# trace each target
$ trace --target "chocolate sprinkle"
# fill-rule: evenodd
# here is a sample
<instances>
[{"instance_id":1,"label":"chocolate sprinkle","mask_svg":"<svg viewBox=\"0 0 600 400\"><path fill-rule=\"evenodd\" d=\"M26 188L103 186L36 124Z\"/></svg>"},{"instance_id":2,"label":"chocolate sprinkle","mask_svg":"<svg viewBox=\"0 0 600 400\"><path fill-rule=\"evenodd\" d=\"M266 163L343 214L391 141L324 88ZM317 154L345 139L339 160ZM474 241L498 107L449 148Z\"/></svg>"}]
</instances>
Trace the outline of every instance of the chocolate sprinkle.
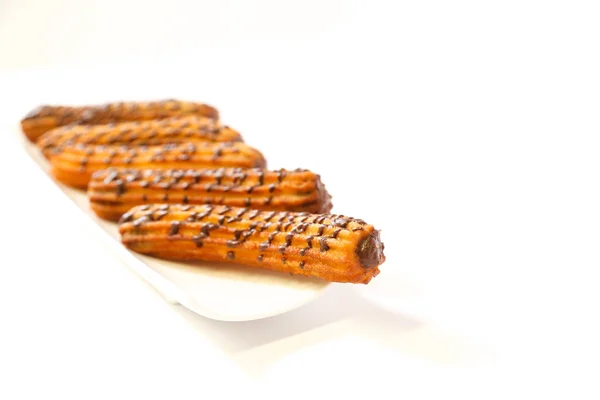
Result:
<instances>
[{"instance_id":1,"label":"chocolate sprinkle","mask_svg":"<svg viewBox=\"0 0 600 400\"><path fill-rule=\"evenodd\" d=\"M116 192L117 196L121 196L125 191L125 186L124 182L120 179L119 179L115 181L116 188Z\"/></svg>"},{"instance_id":2,"label":"chocolate sprinkle","mask_svg":"<svg viewBox=\"0 0 600 400\"><path fill-rule=\"evenodd\" d=\"M201 233L201 234L193 236L192 239L198 248L202 247L203 245L203 240L206 236L205 235Z\"/></svg>"},{"instance_id":3,"label":"chocolate sprinkle","mask_svg":"<svg viewBox=\"0 0 600 400\"><path fill-rule=\"evenodd\" d=\"M178 234L181 224L181 222L179 221L175 221L171 223L170 229L168 235L171 236Z\"/></svg>"},{"instance_id":4,"label":"chocolate sprinkle","mask_svg":"<svg viewBox=\"0 0 600 400\"><path fill-rule=\"evenodd\" d=\"M325 237L321 237L320 240L320 250L321 252L325 252L330 249L330 248L327 243L327 238Z\"/></svg>"},{"instance_id":5,"label":"chocolate sprinkle","mask_svg":"<svg viewBox=\"0 0 600 400\"><path fill-rule=\"evenodd\" d=\"M130 222L131 221L135 211L131 210L122 215L122 216L119 222L120 223Z\"/></svg>"},{"instance_id":6,"label":"chocolate sprinkle","mask_svg":"<svg viewBox=\"0 0 600 400\"><path fill-rule=\"evenodd\" d=\"M157 221L158 221L168 214L168 211L164 210L166 211L160 211L154 215L154 220Z\"/></svg>"},{"instance_id":7,"label":"chocolate sprinkle","mask_svg":"<svg viewBox=\"0 0 600 400\"><path fill-rule=\"evenodd\" d=\"M145 215L138 218L132 223L135 228L139 227L143 224L151 220L150 216L149 215Z\"/></svg>"},{"instance_id":8,"label":"chocolate sprinkle","mask_svg":"<svg viewBox=\"0 0 600 400\"><path fill-rule=\"evenodd\" d=\"M307 241L308 248L312 248L312 239L315 237L311 235L306 238L306 243Z\"/></svg>"}]
</instances>

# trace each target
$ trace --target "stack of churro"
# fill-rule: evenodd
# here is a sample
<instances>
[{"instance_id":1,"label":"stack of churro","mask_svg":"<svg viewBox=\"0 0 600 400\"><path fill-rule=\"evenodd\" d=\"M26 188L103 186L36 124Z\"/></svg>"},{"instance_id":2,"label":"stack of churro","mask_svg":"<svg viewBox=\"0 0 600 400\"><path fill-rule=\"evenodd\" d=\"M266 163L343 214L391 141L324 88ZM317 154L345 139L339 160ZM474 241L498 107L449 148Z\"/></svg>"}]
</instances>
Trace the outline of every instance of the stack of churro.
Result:
<instances>
[{"instance_id":1,"label":"stack of churro","mask_svg":"<svg viewBox=\"0 0 600 400\"><path fill-rule=\"evenodd\" d=\"M267 169L267 162L260 151L246 144L239 132L219 122L219 112L209 105L173 100L156 102L127 102L85 107L43 106L29 113L21 122L23 132L31 142L35 142L50 164L55 180L72 187L87 190L92 210L101 218L118 222L123 244L133 251L165 259L233 263L319 278L334 282L367 283L380 272L378 266L385 261L379 232L362 220L331 213L331 198L318 174L304 169Z\"/></svg>"}]
</instances>

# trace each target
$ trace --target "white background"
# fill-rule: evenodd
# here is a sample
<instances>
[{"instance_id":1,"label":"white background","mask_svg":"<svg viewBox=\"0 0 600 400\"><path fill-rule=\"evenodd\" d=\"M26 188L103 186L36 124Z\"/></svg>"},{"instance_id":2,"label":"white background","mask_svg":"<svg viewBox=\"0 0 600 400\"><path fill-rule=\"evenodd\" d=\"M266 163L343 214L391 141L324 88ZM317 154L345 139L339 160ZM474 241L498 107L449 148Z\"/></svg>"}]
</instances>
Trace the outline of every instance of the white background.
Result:
<instances>
[{"instance_id":1,"label":"white background","mask_svg":"<svg viewBox=\"0 0 600 400\"><path fill-rule=\"evenodd\" d=\"M600 12L594 1L302 1L136 1L0 0L0 123L11 125L37 103L108 101L120 98L178 97L210 102L222 109L223 119L244 133L248 142L265 151L271 167L305 167L320 172L334 198L335 211L362 218L381 228L388 258L380 276L366 287L337 286L319 300L283 316L244 324L208 321L168 304L102 248L88 222L19 149L8 128L1 137L0 326L0 398L202 398L208 390L248 397L255 391L265 397L318 397L324 393L396 398L536 398L546 394L564 398L598 398L599 347L598 338L600 207L598 146L600 98Z\"/></svg>"}]
</instances>

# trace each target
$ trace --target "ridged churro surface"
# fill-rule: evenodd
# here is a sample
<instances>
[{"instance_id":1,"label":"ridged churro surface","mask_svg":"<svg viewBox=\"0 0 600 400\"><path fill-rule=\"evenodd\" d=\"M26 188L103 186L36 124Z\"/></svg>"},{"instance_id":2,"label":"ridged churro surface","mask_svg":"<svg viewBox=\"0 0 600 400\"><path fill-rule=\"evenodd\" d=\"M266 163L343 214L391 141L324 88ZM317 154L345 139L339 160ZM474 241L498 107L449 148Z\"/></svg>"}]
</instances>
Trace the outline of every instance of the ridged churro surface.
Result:
<instances>
[{"instance_id":1,"label":"ridged churro surface","mask_svg":"<svg viewBox=\"0 0 600 400\"><path fill-rule=\"evenodd\" d=\"M266 162L262 154L257 150L241 142L203 142L205 143L172 144L161 146L140 146L136 147L120 146L88 146L81 144L65 147L57 154L50 155L51 172L56 179L63 183L73 187L86 188L94 172L111 167L118 168L147 169L179 169L202 168L239 167L245 168L260 167L266 167Z\"/></svg>"},{"instance_id":2,"label":"ridged churro surface","mask_svg":"<svg viewBox=\"0 0 600 400\"><path fill-rule=\"evenodd\" d=\"M22 119L21 124L22 129L28 139L34 142L44 133L52 129L62 126L72 124L86 125L93 124L104 124L114 122L152 120L177 116L196 115L218 120L219 116L218 112L213 106L192 102L173 100L150 102L117 102L100 105L80 106L60 106L44 105L33 110Z\"/></svg>"},{"instance_id":3,"label":"ridged churro surface","mask_svg":"<svg viewBox=\"0 0 600 400\"><path fill-rule=\"evenodd\" d=\"M274 171L258 168L249 169L237 168L221 168L217 169L138 170L128 169L124 170L108 169L94 173L88 187L88 191L91 207L98 216L110 220L118 220L123 214L134 206L152 203L213 204L268 210L325 213L331 211L331 197L324 187L319 175L307 170L280 170Z\"/></svg>"},{"instance_id":4,"label":"ridged churro surface","mask_svg":"<svg viewBox=\"0 0 600 400\"><path fill-rule=\"evenodd\" d=\"M221 126L219 122L206 117L190 116L168 118L157 120L127 122L96 125L71 125L53 129L45 133L38 139L37 144L47 158L52 153L58 153L65 147L81 144L88 145L117 145L140 146L160 145L172 143L192 143L208 141L221 142L242 141L241 134L227 126Z\"/></svg>"},{"instance_id":5,"label":"ridged churro surface","mask_svg":"<svg viewBox=\"0 0 600 400\"><path fill-rule=\"evenodd\" d=\"M176 260L199 260L215 262L229 262L319 278L334 282L367 283L380 272L378 266L384 262L383 246L378 231L364 221L339 215L284 212L270 212L224 206L203 205L199 206L183 205L154 204L135 207L123 215L119 226L123 244L137 252L161 258Z\"/></svg>"}]
</instances>

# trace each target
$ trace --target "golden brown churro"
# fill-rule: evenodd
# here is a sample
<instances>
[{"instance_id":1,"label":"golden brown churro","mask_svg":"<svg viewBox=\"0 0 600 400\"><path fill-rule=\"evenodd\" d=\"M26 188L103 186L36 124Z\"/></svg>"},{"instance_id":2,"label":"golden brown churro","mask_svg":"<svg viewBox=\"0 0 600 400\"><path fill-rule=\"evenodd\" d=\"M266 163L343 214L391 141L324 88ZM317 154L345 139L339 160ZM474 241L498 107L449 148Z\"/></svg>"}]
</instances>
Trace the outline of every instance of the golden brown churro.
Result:
<instances>
[{"instance_id":1,"label":"golden brown churro","mask_svg":"<svg viewBox=\"0 0 600 400\"><path fill-rule=\"evenodd\" d=\"M140 170L123 170L107 169L94 173L88 187L88 194L92 208L97 215L107 220L118 220L123 214L134 206L152 203L211 204L219 204L237 207L247 207L264 210L291 211L304 211L314 213L325 213L331 210L331 197L327 192L318 175L307 170L285 170L271 171L263 169L221 168L215 169Z\"/></svg>"},{"instance_id":2,"label":"golden brown churro","mask_svg":"<svg viewBox=\"0 0 600 400\"><path fill-rule=\"evenodd\" d=\"M266 167L266 162L262 154L257 150L241 142L205 142L194 144L172 144L161 146L141 146L137 147L119 146L87 146L80 144L72 146L64 147L60 153L50 156L51 172L56 179L67 185L80 188L86 188L94 172L111 167L120 168L147 169L179 169L202 168L239 167L247 168L258 167Z\"/></svg>"},{"instance_id":3,"label":"golden brown churro","mask_svg":"<svg viewBox=\"0 0 600 400\"><path fill-rule=\"evenodd\" d=\"M77 144L92 145L116 145L139 146L161 145L172 143L194 143L207 141L222 142L242 141L241 135L236 131L209 118L194 116L185 116L146 121L114 123L101 125L71 125L53 129L45 133L38 139L37 144L47 158L52 153L56 154L61 151L63 147L72 146Z\"/></svg>"},{"instance_id":4,"label":"golden brown churro","mask_svg":"<svg viewBox=\"0 0 600 400\"><path fill-rule=\"evenodd\" d=\"M133 251L161 258L177 260L199 260L215 262L230 262L295 274L316 277L334 282L367 283L379 273L378 266L385 261L384 248L376 229L363 221L339 215L261 211L223 206L160 205L155 204L135 207L123 216L120 223L120 231L123 243Z\"/></svg>"},{"instance_id":5,"label":"golden brown churro","mask_svg":"<svg viewBox=\"0 0 600 400\"><path fill-rule=\"evenodd\" d=\"M174 100L166 100L154 102L120 102L107 104L75 107L71 106L56 106L44 105L33 110L22 119L21 126L23 131L30 141L34 142L44 133L50 130L64 125L75 124L83 125L112 123L128 121L137 121L167 118L177 116L196 115L218 120L219 116L218 112L214 107L204 104Z\"/></svg>"}]
</instances>

